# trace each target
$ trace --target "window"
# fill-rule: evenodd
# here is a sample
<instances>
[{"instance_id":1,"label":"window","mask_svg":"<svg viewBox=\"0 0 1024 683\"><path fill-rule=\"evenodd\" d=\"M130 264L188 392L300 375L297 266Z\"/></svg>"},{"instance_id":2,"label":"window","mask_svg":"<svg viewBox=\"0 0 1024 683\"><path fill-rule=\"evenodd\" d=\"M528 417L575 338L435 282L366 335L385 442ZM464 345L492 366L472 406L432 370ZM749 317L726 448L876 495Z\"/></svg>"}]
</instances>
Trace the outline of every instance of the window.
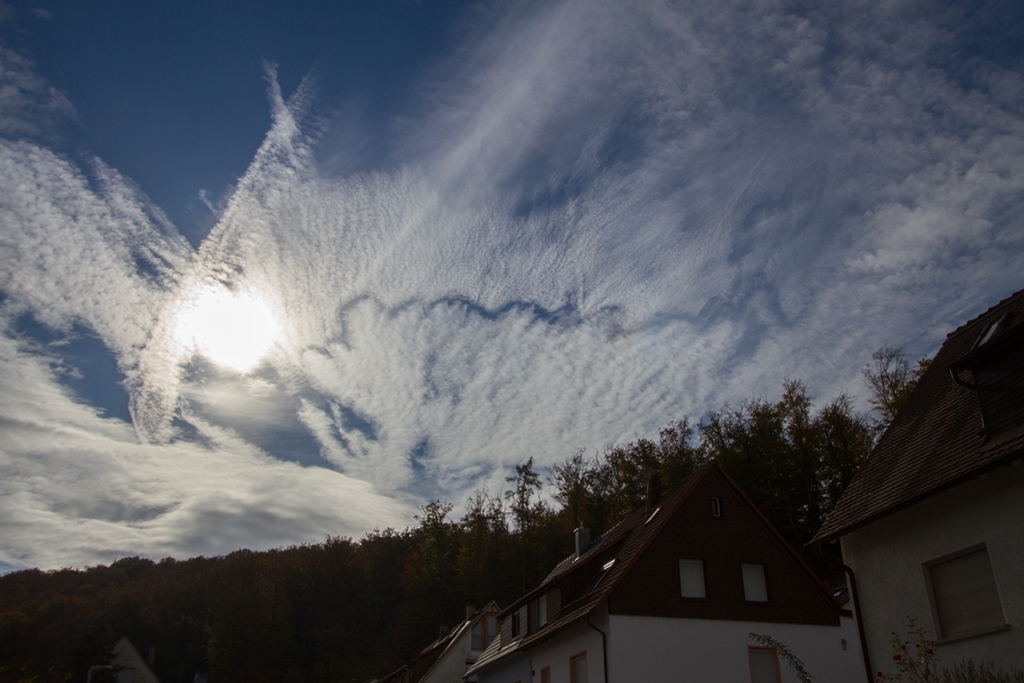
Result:
<instances>
[{"instance_id":1,"label":"window","mask_svg":"<svg viewBox=\"0 0 1024 683\"><path fill-rule=\"evenodd\" d=\"M538 626L544 626L547 622L547 595L545 594L540 597L538 604Z\"/></svg>"},{"instance_id":2,"label":"window","mask_svg":"<svg viewBox=\"0 0 1024 683\"><path fill-rule=\"evenodd\" d=\"M521 631L520 615L518 611L511 615L512 622L511 623L511 632L513 638L519 635Z\"/></svg>"},{"instance_id":3,"label":"window","mask_svg":"<svg viewBox=\"0 0 1024 683\"><path fill-rule=\"evenodd\" d=\"M941 638L975 635L1004 628L1006 624L986 546L982 544L926 564L925 568L937 631Z\"/></svg>"},{"instance_id":4,"label":"window","mask_svg":"<svg viewBox=\"0 0 1024 683\"><path fill-rule=\"evenodd\" d=\"M550 667L545 667L541 669L540 676L540 683L551 683Z\"/></svg>"},{"instance_id":5,"label":"window","mask_svg":"<svg viewBox=\"0 0 1024 683\"><path fill-rule=\"evenodd\" d=\"M586 652L585 651L570 657L570 683L588 683L588 676Z\"/></svg>"},{"instance_id":6,"label":"window","mask_svg":"<svg viewBox=\"0 0 1024 683\"><path fill-rule=\"evenodd\" d=\"M497 627L496 616L494 612L485 614L473 627L471 646L473 650L485 650L497 634Z\"/></svg>"},{"instance_id":7,"label":"window","mask_svg":"<svg viewBox=\"0 0 1024 683\"><path fill-rule=\"evenodd\" d=\"M681 593L682 598L701 599L706 599L706 594L704 574L704 564L702 560L679 559L679 569Z\"/></svg>"},{"instance_id":8,"label":"window","mask_svg":"<svg viewBox=\"0 0 1024 683\"><path fill-rule=\"evenodd\" d=\"M719 519L722 515L721 506L721 498L717 497L713 497L711 500L711 508L712 516Z\"/></svg>"},{"instance_id":9,"label":"window","mask_svg":"<svg viewBox=\"0 0 1024 683\"><path fill-rule=\"evenodd\" d=\"M741 564L742 575L745 599L748 602L768 602L768 597L765 578L764 564Z\"/></svg>"},{"instance_id":10,"label":"window","mask_svg":"<svg viewBox=\"0 0 1024 683\"><path fill-rule=\"evenodd\" d=\"M748 647L748 657L751 679L751 683L781 683L781 673L777 653L774 648L756 647Z\"/></svg>"}]
</instances>

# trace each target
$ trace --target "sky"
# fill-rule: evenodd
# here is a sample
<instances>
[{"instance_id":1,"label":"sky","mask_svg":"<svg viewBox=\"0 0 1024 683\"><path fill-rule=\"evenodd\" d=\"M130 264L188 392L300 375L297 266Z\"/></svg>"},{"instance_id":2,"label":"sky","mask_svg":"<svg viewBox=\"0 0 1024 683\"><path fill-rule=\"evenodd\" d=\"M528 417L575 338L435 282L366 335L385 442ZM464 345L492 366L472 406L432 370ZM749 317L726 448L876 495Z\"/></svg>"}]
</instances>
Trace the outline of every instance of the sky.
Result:
<instances>
[{"instance_id":1,"label":"sky","mask_svg":"<svg viewBox=\"0 0 1024 683\"><path fill-rule=\"evenodd\" d=\"M435 498L461 506L475 489L497 492L516 463L550 467L583 448L590 454L752 397L778 398L785 378L801 378L819 405L847 391L861 411L869 408L861 371L879 346L902 346L914 357L935 353L947 333L1024 286L1024 10L1019 2L858 1L840 3L571 0L476 2L365 0L343 3L28 0L0 8L0 570L93 566L129 555L178 558L276 547L414 525L418 507Z\"/></svg>"}]
</instances>

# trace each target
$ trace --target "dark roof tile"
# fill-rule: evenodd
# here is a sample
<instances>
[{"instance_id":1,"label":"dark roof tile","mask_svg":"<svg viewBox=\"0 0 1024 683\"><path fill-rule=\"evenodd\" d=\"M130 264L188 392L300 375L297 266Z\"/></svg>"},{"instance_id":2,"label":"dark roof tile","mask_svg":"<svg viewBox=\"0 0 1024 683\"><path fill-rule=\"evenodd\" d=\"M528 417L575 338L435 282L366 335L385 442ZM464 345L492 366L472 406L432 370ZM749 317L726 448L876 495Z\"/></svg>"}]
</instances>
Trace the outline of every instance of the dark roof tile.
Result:
<instances>
[{"instance_id":1,"label":"dark roof tile","mask_svg":"<svg viewBox=\"0 0 1024 683\"><path fill-rule=\"evenodd\" d=\"M1008 331L1024 324L1024 293L1023 289L951 332L910 396L819 530L813 541L832 540L1019 457L1024 449L1024 430L1019 429L989 441L985 438L979 402L976 393L952 381L949 368L969 353L990 325L1008 314L1005 325ZM1008 332L1002 330L993 341Z\"/></svg>"}]
</instances>

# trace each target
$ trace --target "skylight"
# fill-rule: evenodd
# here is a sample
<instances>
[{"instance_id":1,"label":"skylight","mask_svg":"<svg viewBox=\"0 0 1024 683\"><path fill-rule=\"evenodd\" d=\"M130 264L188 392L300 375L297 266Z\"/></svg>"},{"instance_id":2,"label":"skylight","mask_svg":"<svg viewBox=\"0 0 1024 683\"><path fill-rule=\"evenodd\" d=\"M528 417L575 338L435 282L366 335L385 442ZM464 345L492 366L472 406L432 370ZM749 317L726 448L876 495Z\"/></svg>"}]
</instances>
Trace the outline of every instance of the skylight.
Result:
<instances>
[{"instance_id":1,"label":"skylight","mask_svg":"<svg viewBox=\"0 0 1024 683\"><path fill-rule=\"evenodd\" d=\"M658 513L660 510L660 506L654 510L645 521L644 523L645 525L651 521Z\"/></svg>"},{"instance_id":2,"label":"skylight","mask_svg":"<svg viewBox=\"0 0 1024 683\"><path fill-rule=\"evenodd\" d=\"M982 336L977 343L976 347L983 345L992 339L995 333L999 328L1006 316L1005 315L993 322L988 326Z\"/></svg>"}]
</instances>

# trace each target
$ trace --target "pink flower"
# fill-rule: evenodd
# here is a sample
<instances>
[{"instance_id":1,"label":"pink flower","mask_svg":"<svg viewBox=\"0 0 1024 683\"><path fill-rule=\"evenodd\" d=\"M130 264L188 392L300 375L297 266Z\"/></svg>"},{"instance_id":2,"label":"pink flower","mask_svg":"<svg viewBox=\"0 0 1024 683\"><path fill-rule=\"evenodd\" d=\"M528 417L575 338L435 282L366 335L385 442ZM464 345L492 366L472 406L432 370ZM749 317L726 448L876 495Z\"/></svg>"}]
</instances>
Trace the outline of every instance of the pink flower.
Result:
<instances>
[{"instance_id":1,"label":"pink flower","mask_svg":"<svg viewBox=\"0 0 1024 683\"><path fill-rule=\"evenodd\" d=\"M902 655L898 653L893 655L893 659L896 661L897 661L901 660L902 656Z\"/></svg>"}]
</instances>

